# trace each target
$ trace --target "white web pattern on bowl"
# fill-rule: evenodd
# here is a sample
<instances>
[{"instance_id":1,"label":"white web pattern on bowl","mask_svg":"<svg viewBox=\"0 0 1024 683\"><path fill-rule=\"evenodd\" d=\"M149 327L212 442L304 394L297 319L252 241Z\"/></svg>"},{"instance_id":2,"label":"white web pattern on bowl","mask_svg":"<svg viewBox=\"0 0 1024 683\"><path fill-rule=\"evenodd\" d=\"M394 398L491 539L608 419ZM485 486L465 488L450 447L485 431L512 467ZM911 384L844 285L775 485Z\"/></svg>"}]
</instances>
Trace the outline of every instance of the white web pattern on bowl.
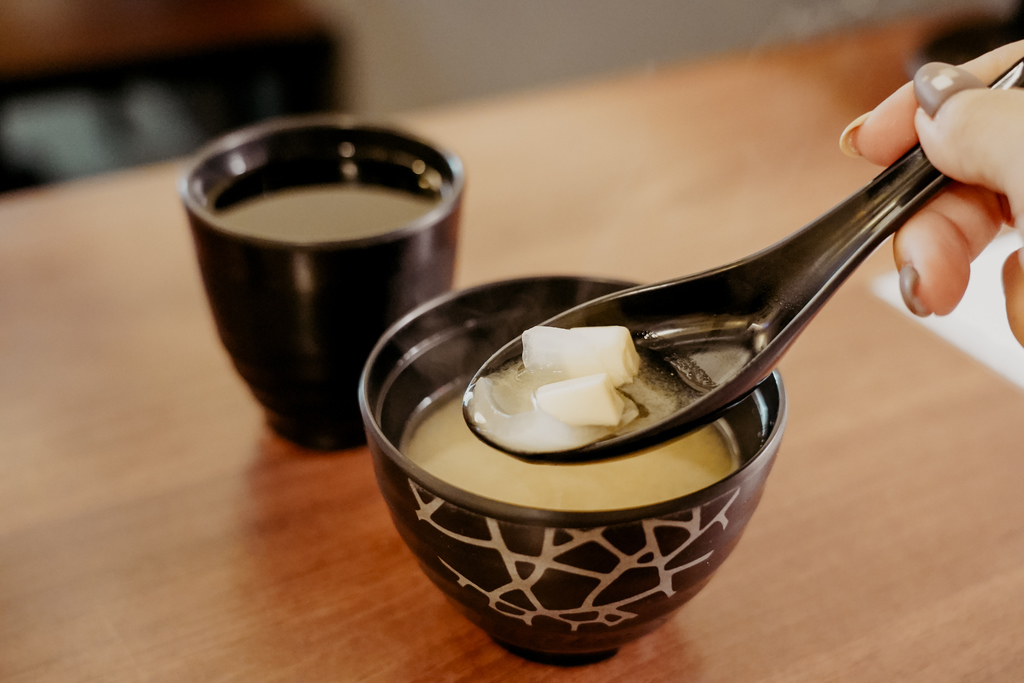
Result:
<instances>
[{"instance_id":1,"label":"white web pattern on bowl","mask_svg":"<svg viewBox=\"0 0 1024 683\"><path fill-rule=\"evenodd\" d=\"M507 547L497 520L485 518L491 538L481 539L460 534L441 525L432 516L447 502L436 496L428 502L423 501L425 490L409 479L410 486L418 506L416 516L450 538L469 545L498 551L511 581L492 590L486 590L465 577L442 558L437 558L457 576L460 586L473 588L486 596L492 609L530 625L535 617L545 616L569 625L574 632L582 623L599 623L609 626L637 616L623 607L659 592L670 598L675 592L672 586L674 576L709 559L713 551L671 569L666 567L717 523L725 529L729 521L726 514L739 493L739 487L726 494L728 500L712 519L702 524L701 506L690 509L690 520L649 519L641 521L645 542L641 550L627 554L608 541L603 534L607 527L587 529L545 529L541 554L537 556L512 551ZM543 606L533 592L533 588L549 568L594 579L598 582L579 607L568 609L550 609ZM631 568L657 568L660 581L657 586L599 607L592 604L602 591ZM554 559L589 542L595 542L619 560L611 572L601 572L580 568ZM664 554L655 535L657 528L678 528L688 531L685 541ZM501 597L515 591L521 591L530 602L532 608L526 609ZM516 565L530 565L534 568L523 579ZM568 541L555 544L555 534L559 531L569 535Z\"/></svg>"}]
</instances>

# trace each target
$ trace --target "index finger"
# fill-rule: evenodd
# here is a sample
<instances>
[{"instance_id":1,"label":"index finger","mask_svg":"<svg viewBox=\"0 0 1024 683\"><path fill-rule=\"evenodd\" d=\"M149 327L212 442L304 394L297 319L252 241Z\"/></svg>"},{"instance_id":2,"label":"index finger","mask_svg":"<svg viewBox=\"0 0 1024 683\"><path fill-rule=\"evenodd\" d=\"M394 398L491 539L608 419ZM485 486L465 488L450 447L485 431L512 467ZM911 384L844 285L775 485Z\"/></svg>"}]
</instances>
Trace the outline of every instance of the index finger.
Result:
<instances>
[{"instance_id":1,"label":"index finger","mask_svg":"<svg viewBox=\"0 0 1024 683\"><path fill-rule=\"evenodd\" d=\"M879 104L850 135L849 143L861 156L878 165L888 166L918 142L914 122L914 115L918 105L914 94L912 82L908 82ZM977 76L985 83L991 83L1024 54L1024 40L1005 45L964 64L963 68Z\"/></svg>"}]
</instances>

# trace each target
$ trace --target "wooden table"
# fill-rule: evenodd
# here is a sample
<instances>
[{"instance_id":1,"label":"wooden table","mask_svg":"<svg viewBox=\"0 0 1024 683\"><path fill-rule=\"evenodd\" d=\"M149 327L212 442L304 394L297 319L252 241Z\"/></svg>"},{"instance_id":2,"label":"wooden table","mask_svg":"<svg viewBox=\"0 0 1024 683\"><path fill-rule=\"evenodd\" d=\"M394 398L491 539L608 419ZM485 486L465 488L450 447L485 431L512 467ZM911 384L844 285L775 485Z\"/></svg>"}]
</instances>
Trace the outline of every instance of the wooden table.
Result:
<instances>
[{"instance_id":1,"label":"wooden table","mask_svg":"<svg viewBox=\"0 0 1024 683\"><path fill-rule=\"evenodd\" d=\"M288 60L292 56L282 48L316 45L318 59L329 40L322 22L299 0L4 0L4 11L0 15L0 82L7 88L50 87L63 84L81 85L83 80L109 78L122 73L150 73L153 69L188 68L203 74L219 68L225 56L236 54L235 68L252 67L252 61ZM310 78L294 65L293 79ZM301 64L309 71L323 68L312 62ZM273 52L261 58L260 51Z\"/></svg>"},{"instance_id":2,"label":"wooden table","mask_svg":"<svg viewBox=\"0 0 1024 683\"><path fill-rule=\"evenodd\" d=\"M0 680L9 681L603 681L1018 681L1024 679L1024 394L871 295L868 278L891 267L886 248L843 287L782 362L792 413L783 449L760 507L739 547L708 587L666 626L603 663L576 669L548 668L508 654L458 615L425 578L393 529L363 448L324 456L301 451L269 433L215 338L174 187L175 166L159 166L52 188L11 194L0 200ZM908 22L809 43L419 114L404 122L461 153L470 172L458 277L460 286L522 274L564 272L656 280L718 265L773 242L834 204L874 174L873 167L841 156L835 142L844 125L903 81L903 62L927 27Z\"/></svg>"}]
</instances>

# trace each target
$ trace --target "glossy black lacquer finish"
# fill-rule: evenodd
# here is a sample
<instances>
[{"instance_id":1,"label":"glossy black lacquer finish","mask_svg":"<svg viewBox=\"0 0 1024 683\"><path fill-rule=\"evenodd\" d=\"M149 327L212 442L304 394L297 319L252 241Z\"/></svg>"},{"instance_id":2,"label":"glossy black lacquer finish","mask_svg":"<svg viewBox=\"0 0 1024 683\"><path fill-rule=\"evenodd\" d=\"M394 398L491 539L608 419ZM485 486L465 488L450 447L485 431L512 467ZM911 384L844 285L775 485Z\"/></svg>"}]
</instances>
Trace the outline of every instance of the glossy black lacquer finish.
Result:
<instances>
[{"instance_id":1,"label":"glossy black lacquer finish","mask_svg":"<svg viewBox=\"0 0 1024 683\"><path fill-rule=\"evenodd\" d=\"M569 277L544 277L500 282L446 295L409 314L386 332L368 359L360 385L360 403L379 486L400 535L413 552L425 573L463 614L509 650L531 659L560 664L580 664L607 657L622 645L656 629L706 584L737 543L758 503L782 438L787 412L784 392L777 374L768 378L751 394L724 414L722 428L734 441L741 465L738 471L707 488L666 502L622 511L562 512L517 506L484 498L441 481L407 459L400 450L402 436L417 414L435 400L460 395L473 371L497 348L526 328L578 303L624 288L624 283Z\"/></svg>"},{"instance_id":2,"label":"glossy black lacquer finish","mask_svg":"<svg viewBox=\"0 0 1024 683\"><path fill-rule=\"evenodd\" d=\"M563 328L598 325L621 325L629 328L638 347L645 348L667 364L679 379L679 393L688 397L682 408L657 424L630 432L623 430L609 438L570 451L517 453L493 441L472 422L470 408L474 381L522 358L521 337L500 350L479 369L466 392L467 422L483 441L528 460L588 461L630 453L713 420L767 377L805 326L858 265L949 182L929 162L918 145L875 178L870 184L800 231L757 254L721 268L675 280L631 289L588 303L551 318L545 324ZM1024 64L1018 63L993 84L993 88L1017 87L1024 83Z\"/></svg>"},{"instance_id":3,"label":"glossy black lacquer finish","mask_svg":"<svg viewBox=\"0 0 1024 683\"><path fill-rule=\"evenodd\" d=\"M219 335L234 364L264 408L270 425L284 437L311 448L332 449L358 445L364 438L357 402L358 376L370 349L387 326L410 309L451 288L463 178L461 162L454 156L403 132L328 116L280 119L232 133L201 150L182 173L179 190L190 220L200 270ZM342 183L378 185L438 199L432 210L402 228L366 238L306 244L249 237L223 230L216 212L241 201L289 187Z\"/></svg>"}]
</instances>

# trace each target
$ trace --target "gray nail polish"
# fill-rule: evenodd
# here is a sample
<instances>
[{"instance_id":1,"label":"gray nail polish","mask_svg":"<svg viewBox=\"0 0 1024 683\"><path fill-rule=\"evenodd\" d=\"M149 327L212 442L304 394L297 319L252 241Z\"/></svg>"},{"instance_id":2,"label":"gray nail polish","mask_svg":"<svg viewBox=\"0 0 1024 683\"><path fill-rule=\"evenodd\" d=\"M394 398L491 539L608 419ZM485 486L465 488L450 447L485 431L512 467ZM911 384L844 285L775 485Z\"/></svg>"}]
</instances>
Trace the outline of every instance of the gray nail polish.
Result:
<instances>
[{"instance_id":1,"label":"gray nail polish","mask_svg":"<svg viewBox=\"0 0 1024 683\"><path fill-rule=\"evenodd\" d=\"M920 106L928 116L933 117L939 109L952 95L964 90L985 87L981 80L966 70L955 66L938 62L930 62L919 68L914 77L914 91Z\"/></svg>"},{"instance_id":2,"label":"gray nail polish","mask_svg":"<svg viewBox=\"0 0 1024 683\"><path fill-rule=\"evenodd\" d=\"M902 297L906 305L911 312L920 317L926 317L932 313L918 298L916 294L916 288L919 281L919 274L912 265L908 264L902 267L899 272L899 286Z\"/></svg>"}]
</instances>

